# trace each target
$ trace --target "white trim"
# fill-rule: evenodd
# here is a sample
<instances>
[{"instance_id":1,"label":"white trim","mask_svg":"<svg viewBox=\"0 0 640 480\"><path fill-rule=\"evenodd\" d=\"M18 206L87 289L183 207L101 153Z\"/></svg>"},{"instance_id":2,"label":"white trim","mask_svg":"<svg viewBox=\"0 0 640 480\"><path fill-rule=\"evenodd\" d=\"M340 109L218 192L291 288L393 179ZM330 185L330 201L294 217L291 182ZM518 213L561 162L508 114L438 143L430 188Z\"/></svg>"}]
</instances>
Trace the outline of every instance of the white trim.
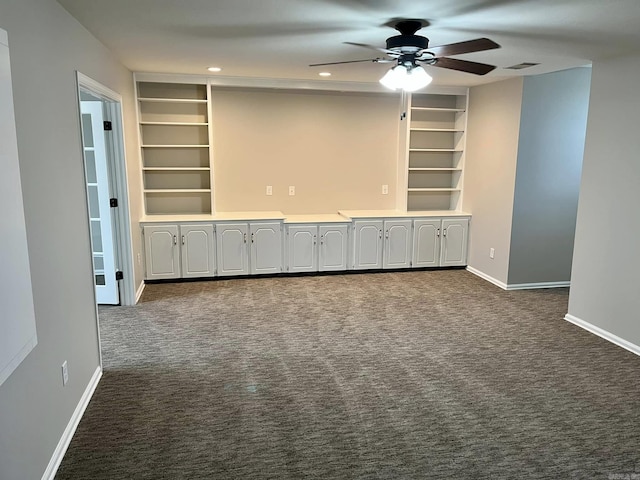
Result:
<instances>
[{"instance_id":1,"label":"white trim","mask_svg":"<svg viewBox=\"0 0 640 480\"><path fill-rule=\"evenodd\" d=\"M142 281L139 286L136 293L135 299L135 303L136 305L139 301L142 295L146 285L144 281Z\"/></svg>"},{"instance_id":2,"label":"white trim","mask_svg":"<svg viewBox=\"0 0 640 480\"><path fill-rule=\"evenodd\" d=\"M525 283L519 284L507 284L490 276L489 275L470 266L466 266L466 270L503 289L508 291L515 290L536 289L555 288L570 287L570 281L552 282Z\"/></svg>"},{"instance_id":3,"label":"white trim","mask_svg":"<svg viewBox=\"0 0 640 480\"><path fill-rule=\"evenodd\" d=\"M102 376L102 368L98 366L88 384L80 400L61 437L42 477L42 480L53 480L81 419L89 403Z\"/></svg>"},{"instance_id":4,"label":"white trim","mask_svg":"<svg viewBox=\"0 0 640 480\"><path fill-rule=\"evenodd\" d=\"M640 346L634 344L618 336L579 318L567 313L564 318L565 320L594 334L606 340L635 354L640 356Z\"/></svg>"},{"instance_id":5,"label":"white trim","mask_svg":"<svg viewBox=\"0 0 640 480\"><path fill-rule=\"evenodd\" d=\"M560 282L542 282L534 283L512 284L508 284L505 290L513 290L534 289L557 288L570 287L570 281L562 281Z\"/></svg>"},{"instance_id":6,"label":"white trim","mask_svg":"<svg viewBox=\"0 0 640 480\"><path fill-rule=\"evenodd\" d=\"M475 275L507 291L507 285L503 282L492 277L485 273L470 266L466 266L466 270Z\"/></svg>"},{"instance_id":7,"label":"white trim","mask_svg":"<svg viewBox=\"0 0 640 480\"><path fill-rule=\"evenodd\" d=\"M213 86L255 88L298 89L353 92L375 92L399 95L398 92L393 92L380 85L376 78L376 82L362 82L304 79L293 79L225 76L151 73L135 72L135 81L178 83L190 83L205 84L209 83ZM464 95L468 87L442 86L429 86L423 93L454 94Z\"/></svg>"},{"instance_id":8,"label":"white trim","mask_svg":"<svg viewBox=\"0 0 640 480\"><path fill-rule=\"evenodd\" d=\"M8 47L8 35L6 31L2 29L0 29L0 44L1 44Z\"/></svg>"},{"instance_id":9,"label":"white trim","mask_svg":"<svg viewBox=\"0 0 640 480\"><path fill-rule=\"evenodd\" d=\"M98 94L118 103L122 103L122 96L116 92L87 76L76 70L78 84Z\"/></svg>"}]
</instances>

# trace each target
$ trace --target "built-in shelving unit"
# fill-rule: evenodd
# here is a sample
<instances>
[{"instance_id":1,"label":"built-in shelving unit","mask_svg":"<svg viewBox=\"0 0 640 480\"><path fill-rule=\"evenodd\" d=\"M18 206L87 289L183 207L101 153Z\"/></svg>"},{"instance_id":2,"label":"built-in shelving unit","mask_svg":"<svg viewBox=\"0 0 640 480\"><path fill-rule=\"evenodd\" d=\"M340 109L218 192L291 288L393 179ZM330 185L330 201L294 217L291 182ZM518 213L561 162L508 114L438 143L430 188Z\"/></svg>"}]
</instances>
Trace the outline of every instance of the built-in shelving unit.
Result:
<instances>
[{"instance_id":1,"label":"built-in shelving unit","mask_svg":"<svg viewBox=\"0 0 640 480\"><path fill-rule=\"evenodd\" d=\"M406 205L408 211L437 210L459 210L461 206L461 196L465 140L467 101L467 93L453 94L431 94L413 94L408 101L407 110L407 120L406 160Z\"/></svg>"},{"instance_id":2,"label":"built-in shelving unit","mask_svg":"<svg viewBox=\"0 0 640 480\"><path fill-rule=\"evenodd\" d=\"M145 206L145 213L149 215L174 214L204 214L212 212L212 173L211 164L208 87L206 84L149 82L139 81L137 85L139 124Z\"/></svg>"}]
</instances>

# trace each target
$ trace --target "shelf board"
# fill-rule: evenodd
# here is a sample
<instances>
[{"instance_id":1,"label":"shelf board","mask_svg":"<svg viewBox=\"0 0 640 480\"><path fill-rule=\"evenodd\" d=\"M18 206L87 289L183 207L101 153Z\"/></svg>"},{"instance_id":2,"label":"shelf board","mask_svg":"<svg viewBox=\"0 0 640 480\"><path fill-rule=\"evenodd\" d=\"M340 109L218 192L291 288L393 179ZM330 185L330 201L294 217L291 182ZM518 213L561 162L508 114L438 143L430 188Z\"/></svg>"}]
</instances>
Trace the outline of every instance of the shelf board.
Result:
<instances>
[{"instance_id":1,"label":"shelf board","mask_svg":"<svg viewBox=\"0 0 640 480\"><path fill-rule=\"evenodd\" d=\"M454 149L432 148L411 148L410 147L409 152L462 152L463 150Z\"/></svg>"},{"instance_id":2,"label":"shelf board","mask_svg":"<svg viewBox=\"0 0 640 480\"><path fill-rule=\"evenodd\" d=\"M461 133L465 131L463 129L447 128L427 128L413 127L409 129L412 131L433 132L444 132L457 133Z\"/></svg>"},{"instance_id":3,"label":"shelf board","mask_svg":"<svg viewBox=\"0 0 640 480\"><path fill-rule=\"evenodd\" d=\"M432 107L426 107L412 106L410 110L423 111L448 112L465 112L465 108L454 108Z\"/></svg>"},{"instance_id":4,"label":"shelf board","mask_svg":"<svg viewBox=\"0 0 640 480\"><path fill-rule=\"evenodd\" d=\"M210 167L143 167L143 171L210 171Z\"/></svg>"},{"instance_id":5,"label":"shelf board","mask_svg":"<svg viewBox=\"0 0 640 480\"><path fill-rule=\"evenodd\" d=\"M453 172L462 171L462 169L460 168L438 167L417 167L413 168L411 167L407 169L409 170L407 171L416 171L437 172Z\"/></svg>"},{"instance_id":6,"label":"shelf board","mask_svg":"<svg viewBox=\"0 0 640 480\"><path fill-rule=\"evenodd\" d=\"M166 103L197 103L206 104L208 100L204 99L191 99L169 98L161 98L143 97L139 97L138 100L140 102Z\"/></svg>"},{"instance_id":7,"label":"shelf board","mask_svg":"<svg viewBox=\"0 0 640 480\"><path fill-rule=\"evenodd\" d=\"M168 188L166 189L145 189L144 192L146 194L155 194L176 193L210 193L212 189L180 189Z\"/></svg>"},{"instance_id":8,"label":"shelf board","mask_svg":"<svg viewBox=\"0 0 640 480\"><path fill-rule=\"evenodd\" d=\"M200 145L181 145L177 144L179 145L141 145L142 148L208 148L209 146L208 144Z\"/></svg>"},{"instance_id":9,"label":"shelf board","mask_svg":"<svg viewBox=\"0 0 640 480\"><path fill-rule=\"evenodd\" d=\"M453 188L408 188L408 192L459 192L460 190L461 189Z\"/></svg>"},{"instance_id":10,"label":"shelf board","mask_svg":"<svg viewBox=\"0 0 640 480\"><path fill-rule=\"evenodd\" d=\"M143 125L150 125L171 126L208 126L208 122L161 122L145 121L141 121L140 124Z\"/></svg>"}]
</instances>

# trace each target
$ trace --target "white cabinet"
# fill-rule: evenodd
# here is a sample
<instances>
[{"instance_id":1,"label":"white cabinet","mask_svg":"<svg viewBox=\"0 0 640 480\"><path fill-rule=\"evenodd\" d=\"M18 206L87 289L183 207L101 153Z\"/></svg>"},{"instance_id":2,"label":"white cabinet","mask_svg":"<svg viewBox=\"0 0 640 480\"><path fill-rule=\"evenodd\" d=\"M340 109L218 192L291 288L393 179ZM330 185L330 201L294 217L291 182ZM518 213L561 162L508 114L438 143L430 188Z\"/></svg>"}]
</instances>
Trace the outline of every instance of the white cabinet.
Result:
<instances>
[{"instance_id":1,"label":"white cabinet","mask_svg":"<svg viewBox=\"0 0 640 480\"><path fill-rule=\"evenodd\" d=\"M354 269L407 268L411 266L411 244L412 240L411 231L412 219L404 219L400 220L355 220L354 225Z\"/></svg>"},{"instance_id":2,"label":"white cabinet","mask_svg":"<svg viewBox=\"0 0 640 480\"><path fill-rule=\"evenodd\" d=\"M265 222L263 223L253 222L249 224L251 239L250 260L251 258L250 271L251 274L272 274L282 272L282 227L280 222Z\"/></svg>"},{"instance_id":3,"label":"white cabinet","mask_svg":"<svg viewBox=\"0 0 640 480\"><path fill-rule=\"evenodd\" d=\"M411 251L412 238L411 234L412 222L411 218L401 220L384 220L384 247L383 268L387 269L396 268L410 268L412 260Z\"/></svg>"},{"instance_id":4,"label":"white cabinet","mask_svg":"<svg viewBox=\"0 0 640 480\"><path fill-rule=\"evenodd\" d=\"M354 260L354 269L358 270L363 269L378 269L382 268L383 224L383 220L356 220L354 223L354 248L353 252Z\"/></svg>"},{"instance_id":5,"label":"white cabinet","mask_svg":"<svg viewBox=\"0 0 640 480\"><path fill-rule=\"evenodd\" d=\"M287 270L292 273L299 272L332 271L340 271L347 270L348 260L348 226L344 224L305 224L295 225L288 225L287 236Z\"/></svg>"},{"instance_id":6,"label":"white cabinet","mask_svg":"<svg viewBox=\"0 0 640 480\"><path fill-rule=\"evenodd\" d=\"M213 225L209 224L201 225L180 225L181 275L183 278L206 277L213 276L215 269L214 242L214 232Z\"/></svg>"},{"instance_id":7,"label":"white cabinet","mask_svg":"<svg viewBox=\"0 0 640 480\"><path fill-rule=\"evenodd\" d=\"M287 266L287 270L292 273L301 272L313 272L318 270L318 250L317 246L318 240L318 225L289 225L287 232L287 253L288 259Z\"/></svg>"},{"instance_id":8,"label":"white cabinet","mask_svg":"<svg viewBox=\"0 0 640 480\"><path fill-rule=\"evenodd\" d=\"M466 265L467 261L468 229L469 220L465 218L458 219L442 219L442 234L441 245L440 266L461 266Z\"/></svg>"},{"instance_id":9,"label":"white cabinet","mask_svg":"<svg viewBox=\"0 0 640 480\"><path fill-rule=\"evenodd\" d=\"M217 276L246 275L249 273L249 258L247 244L248 228L248 224L244 223L222 224L216 224L216 246L218 269Z\"/></svg>"},{"instance_id":10,"label":"white cabinet","mask_svg":"<svg viewBox=\"0 0 640 480\"><path fill-rule=\"evenodd\" d=\"M415 220L414 228L413 267L463 266L467 264L468 218L441 219Z\"/></svg>"},{"instance_id":11,"label":"white cabinet","mask_svg":"<svg viewBox=\"0 0 640 480\"><path fill-rule=\"evenodd\" d=\"M282 272L282 239L280 222L254 222L242 223L216 224L216 232L218 271L218 276L278 273Z\"/></svg>"},{"instance_id":12,"label":"white cabinet","mask_svg":"<svg viewBox=\"0 0 640 480\"><path fill-rule=\"evenodd\" d=\"M413 261L413 267L437 267L440 263L440 241L441 219L436 219L420 220L416 219L414 222Z\"/></svg>"},{"instance_id":13,"label":"white cabinet","mask_svg":"<svg viewBox=\"0 0 640 480\"><path fill-rule=\"evenodd\" d=\"M179 278L184 277L206 277L214 275L215 268L213 238L213 225L148 225L143 228L145 246L146 278L150 280Z\"/></svg>"},{"instance_id":14,"label":"white cabinet","mask_svg":"<svg viewBox=\"0 0 640 480\"><path fill-rule=\"evenodd\" d=\"M318 269L320 271L341 271L347 269L348 261L348 225L321 225L318 227L320 238L320 243Z\"/></svg>"}]
</instances>

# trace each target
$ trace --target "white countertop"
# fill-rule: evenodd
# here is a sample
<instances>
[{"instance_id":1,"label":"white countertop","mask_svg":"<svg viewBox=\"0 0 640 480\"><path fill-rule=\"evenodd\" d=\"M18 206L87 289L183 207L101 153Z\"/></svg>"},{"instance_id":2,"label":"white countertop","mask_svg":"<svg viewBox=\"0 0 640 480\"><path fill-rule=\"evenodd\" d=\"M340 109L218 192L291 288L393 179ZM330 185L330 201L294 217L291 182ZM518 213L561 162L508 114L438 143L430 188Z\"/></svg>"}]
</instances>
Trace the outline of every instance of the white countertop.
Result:
<instances>
[{"instance_id":1,"label":"white countertop","mask_svg":"<svg viewBox=\"0 0 640 480\"><path fill-rule=\"evenodd\" d=\"M302 214L294 215L287 215L285 219L285 223L350 223L351 220L339 214L314 214L300 215Z\"/></svg>"},{"instance_id":2,"label":"white countertop","mask_svg":"<svg viewBox=\"0 0 640 480\"><path fill-rule=\"evenodd\" d=\"M446 210L442 211L410 211L406 212L395 210L340 210L339 213L343 216L351 219L358 218L391 218L436 217L455 217L466 216L471 217L470 213L459 211Z\"/></svg>"},{"instance_id":3,"label":"white countertop","mask_svg":"<svg viewBox=\"0 0 640 480\"><path fill-rule=\"evenodd\" d=\"M272 220L285 220L285 215L279 211L238 211L236 212L218 212L214 214L180 215L146 215L141 218L140 223L160 223L183 222L203 222L226 221Z\"/></svg>"},{"instance_id":4,"label":"white countertop","mask_svg":"<svg viewBox=\"0 0 640 480\"><path fill-rule=\"evenodd\" d=\"M262 220L282 220L286 223L348 223L357 218L418 218L441 217L471 217L471 214L460 211L412 211L406 212L395 210L342 210L337 213L317 214L306 214L286 215L280 211L253 211L219 212L212 214L174 215L146 215L141 218L139 223L173 223L196 222L243 221Z\"/></svg>"}]
</instances>

